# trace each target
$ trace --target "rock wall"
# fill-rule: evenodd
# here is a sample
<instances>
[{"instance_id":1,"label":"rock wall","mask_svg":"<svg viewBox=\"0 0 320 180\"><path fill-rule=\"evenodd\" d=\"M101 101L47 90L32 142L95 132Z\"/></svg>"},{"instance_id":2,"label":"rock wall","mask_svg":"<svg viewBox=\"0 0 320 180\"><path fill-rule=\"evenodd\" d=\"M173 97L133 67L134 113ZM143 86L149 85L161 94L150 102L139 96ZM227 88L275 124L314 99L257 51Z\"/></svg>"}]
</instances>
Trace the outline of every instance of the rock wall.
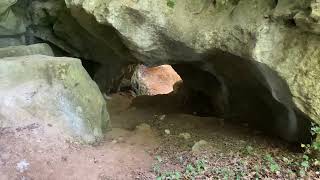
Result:
<instances>
[{"instance_id":1,"label":"rock wall","mask_svg":"<svg viewBox=\"0 0 320 180\"><path fill-rule=\"evenodd\" d=\"M316 47L320 42L317 33L317 1L305 1L269 0L265 1L253 0L242 0L232 1L218 0L210 2L206 1L178 1L171 7L167 5L166 1L159 0L151 1L142 0L138 1L123 0L97 1L86 0L82 1L67 0L66 4L70 9L81 8L88 13L93 15L98 23L115 28L124 44L128 47L135 58L148 65L187 63L193 62L199 68L212 74L219 80L221 84L225 84L232 98L228 101L252 99L252 92L266 104L278 103L285 108L279 110L271 108L270 111L275 114L278 120L273 128L277 131L285 131L286 139L294 141L302 131L306 133L308 125L302 126L305 122L301 122L300 114L306 114L316 122L320 122L319 116L318 93L319 86L316 77L319 72L319 52ZM252 103L248 103L248 107L254 107ZM305 15L302 19L301 14ZM236 93L240 91L244 93Z\"/></svg>"}]
</instances>

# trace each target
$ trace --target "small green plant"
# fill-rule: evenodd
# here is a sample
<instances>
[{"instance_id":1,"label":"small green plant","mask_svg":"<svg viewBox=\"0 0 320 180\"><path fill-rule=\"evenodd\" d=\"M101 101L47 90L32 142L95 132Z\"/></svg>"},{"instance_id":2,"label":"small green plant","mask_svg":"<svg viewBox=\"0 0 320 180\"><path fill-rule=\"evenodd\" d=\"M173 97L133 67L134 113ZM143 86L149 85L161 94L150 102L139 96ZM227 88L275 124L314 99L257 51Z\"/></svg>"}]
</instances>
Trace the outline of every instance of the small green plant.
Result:
<instances>
[{"instance_id":1,"label":"small green plant","mask_svg":"<svg viewBox=\"0 0 320 180\"><path fill-rule=\"evenodd\" d=\"M252 146L248 145L249 146L246 146L245 150L245 154L249 155L253 155L254 154L254 150Z\"/></svg>"},{"instance_id":2,"label":"small green plant","mask_svg":"<svg viewBox=\"0 0 320 180\"><path fill-rule=\"evenodd\" d=\"M166 0L167 2L167 6L171 8L175 8L174 7L176 3L176 0Z\"/></svg>"},{"instance_id":3,"label":"small green plant","mask_svg":"<svg viewBox=\"0 0 320 180\"><path fill-rule=\"evenodd\" d=\"M311 157L315 157L319 155L320 153L320 144L319 139L317 142L317 140L312 143L310 144L301 144L301 147L305 149L305 154L309 155ZM320 136L320 127L317 125L313 123L312 122L311 133L314 136Z\"/></svg>"},{"instance_id":4,"label":"small green plant","mask_svg":"<svg viewBox=\"0 0 320 180\"><path fill-rule=\"evenodd\" d=\"M309 157L307 155L303 155L303 161L301 163L301 167L302 167L306 170L310 167L309 162Z\"/></svg>"},{"instance_id":5,"label":"small green plant","mask_svg":"<svg viewBox=\"0 0 320 180\"><path fill-rule=\"evenodd\" d=\"M157 176L156 180L177 180L181 179L181 175L180 172L176 171L172 171L174 172L166 172L158 176Z\"/></svg>"},{"instance_id":6,"label":"small green plant","mask_svg":"<svg viewBox=\"0 0 320 180\"><path fill-rule=\"evenodd\" d=\"M161 157L160 156L156 156L155 159L160 163L163 161Z\"/></svg>"},{"instance_id":7,"label":"small green plant","mask_svg":"<svg viewBox=\"0 0 320 180\"><path fill-rule=\"evenodd\" d=\"M206 161L202 160L197 160L195 164L196 169L198 173L203 173L206 169Z\"/></svg>"},{"instance_id":8,"label":"small green plant","mask_svg":"<svg viewBox=\"0 0 320 180\"><path fill-rule=\"evenodd\" d=\"M196 169L194 168L192 164L188 164L186 168L185 173L187 176L191 176L192 177L196 175L197 173L196 174Z\"/></svg>"},{"instance_id":9,"label":"small green plant","mask_svg":"<svg viewBox=\"0 0 320 180\"><path fill-rule=\"evenodd\" d=\"M204 160L198 160L194 163L190 164L189 163L186 167L184 175L189 178L194 179L195 176L202 174L206 171L207 167L206 169L206 161Z\"/></svg>"},{"instance_id":10,"label":"small green plant","mask_svg":"<svg viewBox=\"0 0 320 180\"><path fill-rule=\"evenodd\" d=\"M260 178L260 170L261 168L257 165L256 164L254 168L255 170L255 178L258 179Z\"/></svg>"},{"instance_id":11,"label":"small green plant","mask_svg":"<svg viewBox=\"0 0 320 180\"><path fill-rule=\"evenodd\" d=\"M280 171L280 166L278 164L273 158L270 154L268 154L265 156L265 160L267 161L270 171L274 173L278 171Z\"/></svg>"},{"instance_id":12,"label":"small green plant","mask_svg":"<svg viewBox=\"0 0 320 180\"><path fill-rule=\"evenodd\" d=\"M160 164L156 163L154 164L153 164L152 168L154 173L157 175L161 174L161 169Z\"/></svg>"},{"instance_id":13,"label":"small green plant","mask_svg":"<svg viewBox=\"0 0 320 180\"><path fill-rule=\"evenodd\" d=\"M159 176L159 175L163 174L161 172L161 164L163 161L161 157L160 156L156 156L155 158L157 161L157 162L153 164L152 168L154 173Z\"/></svg>"},{"instance_id":14,"label":"small green plant","mask_svg":"<svg viewBox=\"0 0 320 180\"><path fill-rule=\"evenodd\" d=\"M230 170L226 169L223 169L222 172L223 178L224 180L228 180L230 176Z\"/></svg>"},{"instance_id":15,"label":"small green plant","mask_svg":"<svg viewBox=\"0 0 320 180\"><path fill-rule=\"evenodd\" d=\"M177 159L181 165L183 164L184 160L182 156L178 156L180 157L177 157Z\"/></svg>"},{"instance_id":16,"label":"small green plant","mask_svg":"<svg viewBox=\"0 0 320 180\"><path fill-rule=\"evenodd\" d=\"M310 160L309 156L305 155L303 155L303 159L301 163L300 164L300 168L299 173L301 177L303 177L307 174L306 173L310 167L310 165L309 160Z\"/></svg>"},{"instance_id":17,"label":"small green plant","mask_svg":"<svg viewBox=\"0 0 320 180\"><path fill-rule=\"evenodd\" d=\"M218 175L222 177L223 178L219 178L225 180L231 179L229 178L234 175L232 171L227 168L215 168L211 170L211 172Z\"/></svg>"},{"instance_id":18,"label":"small green plant","mask_svg":"<svg viewBox=\"0 0 320 180\"><path fill-rule=\"evenodd\" d=\"M318 126L314 123L310 124L312 125L311 130L312 135L315 135L320 134L320 127Z\"/></svg>"}]
</instances>

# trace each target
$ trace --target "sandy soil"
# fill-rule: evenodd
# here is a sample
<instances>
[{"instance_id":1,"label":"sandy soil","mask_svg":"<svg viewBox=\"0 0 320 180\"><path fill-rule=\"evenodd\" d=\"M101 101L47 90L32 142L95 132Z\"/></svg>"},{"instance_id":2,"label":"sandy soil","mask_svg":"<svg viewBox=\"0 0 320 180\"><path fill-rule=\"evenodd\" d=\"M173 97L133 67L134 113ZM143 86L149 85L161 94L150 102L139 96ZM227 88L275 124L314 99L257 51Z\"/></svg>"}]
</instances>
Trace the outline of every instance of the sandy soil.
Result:
<instances>
[{"instance_id":1,"label":"sandy soil","mask_svg":"<svg viewBox=\"0 0 320 180\"><path fill-rule=\"evenodd\" d=\"M99 179L103 180L108 179L131 179L140 178L141 172L148 172L152 165L153 157L147 152L156 148L157 142L152 132L136 131L130 131L116 128L106 134L106 139L98 145L92 147L66 141L57 137L42 137L46 135L42 130L41 125L34 128L25 128L19 132L15 129L9 129L1 130L0 147L0 180L23 179L55 180L62 179ZM23 172L17 168L17 163L24 161L29 164ZM144 173L147 179L151 179L155 176L150 173Z\"/></svg>"},{"instance_id":2,"label":"sandy soil","mask_svg":"<svg viewBox=\"0 0 320 180\"><path fill-rule=\"evenodd\" d=\"M108 100L108 107L112 121L113 129L105 135L104 141L94 146L90 146L68 141L58 133L54 133L54 125L34 123L24 127L0 129L0 180L30 180L58 180L62 179L79 180L93 179L104 180L153 179L157 177L169 177L170 172L179 172L179 177L186 179L193 177L197 179L234 179L239 176L243 179L252 179L258 177L264 179L295 179L299 176L295 166L291 168L283 161L302 157L302 153L292 152L292 145L275 138L267 137L260 133L248 128L246 124L238 125L225 122L213 117L199 117L182 113L181 107L177 105L174 98L170 96L139 97L135 99L124 93L112 95L112 100ZM265 160L266 155L271 155L282 169L273 172L269 169L270 161ZM207 141L207 146L199 151L192 151L193 145L201 140ZM189 133L191 138L181 138L181 133ZM194 174L189 174L190 164L196 169ZM309 177L318 178L314 169ZM199 166L200 159L206 165Z\"/></svg>"}]
</instances>

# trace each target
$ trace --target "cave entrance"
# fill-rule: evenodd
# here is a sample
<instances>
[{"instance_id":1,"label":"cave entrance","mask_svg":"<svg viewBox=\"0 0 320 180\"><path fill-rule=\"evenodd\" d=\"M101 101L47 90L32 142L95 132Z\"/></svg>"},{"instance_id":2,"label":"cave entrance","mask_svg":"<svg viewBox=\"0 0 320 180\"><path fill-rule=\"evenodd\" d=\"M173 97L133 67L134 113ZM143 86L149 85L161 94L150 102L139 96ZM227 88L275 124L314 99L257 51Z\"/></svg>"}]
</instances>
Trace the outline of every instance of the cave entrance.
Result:
<instances>
[{"instance_id":1,"label":"cave entrance","mask_svg":"<svg viewBox=\"0 0 320 180\"><path fill-rule=\"evenodd\" d=\"M310 122L297 112L293 112L297 116L290 120L290 112L285 105L277 101L273 96L266 82L257 65L248 60L229 54L221 54L211 56L212 61L205 66L200 66L195 63L188 63L167 65L163 65L155 67L148 67L141 65L137 66L130 81L132 90L136 96L132 101L132 105L139 108L149 109L150 112L155 111L154 114L186 114L199 117L211 117L221 124L221 121L240 126L246 125L253 132L258 131L271 136L283 139L290 142L305 142L310 139L309 132L310 126Z\"/></svg>"},{"instance_id":2,"label":"cave entrance","mask_svg":"<svg viewBox=\"0 0 320 180\"><path fill-rule=\"evenodd\" d=\"M208 117L217 115L215 107L211 100L212 98L209 93L209 91L202 91L206 83L207 84L214 83L215 79L211 75L206 73L202 74L195 70L191 69L186 69L196 76L204 76L202 77L195 77L195 80L203 84L200 84L201 88L190 88L186 86L184 82L174 68L176 67L180 69L178 65L162 65L154 67L149 67L142 65L138 65L135 70L132 76L131 81L131 87L134 92L135 96L138 96L134 101L136 104L140 102L140 106L142 102L151 101L147 103L149 105L153 107L157 107L161 109L167 113L181 113L190 114L203 117ZM190 79L187 79L187 82L190 83ZM155 101L157 104L152 105Z\"/></svg>"},{"instance_id":3,"label":"cave entrance","mask_svg":"<svg viewBox=\"0 0 320 180\"><path fill-rule=\"evenodd\" d=\"M255 121L264 126L264 123L271 124L274 117L268 105L263 102L263 98L260 99L252 93L248 92L253 97L251 99L244 97L240 98L247 90L228 91L230 84L224 84L220 77L194 64L184 63L152 67L150 68L142 65L137 67L131 79L131 89L125 88L119 93L111 94L107 104L113 129L126 129L134 131L138 129L151 127L152 131L159 135L159 138L188 150L194 146L197 141L204 140L209 143L214 143L214 149L224 151L232 150L237 151L248 145L259 147L280 147L286 149L291 149L292 145L280 138L280 135L266 129L262 130L250 125L250 121ZM231 101L227 98L233 98ZM150 88L152 92L148 91Z\"/></svg>"}]
</instances>

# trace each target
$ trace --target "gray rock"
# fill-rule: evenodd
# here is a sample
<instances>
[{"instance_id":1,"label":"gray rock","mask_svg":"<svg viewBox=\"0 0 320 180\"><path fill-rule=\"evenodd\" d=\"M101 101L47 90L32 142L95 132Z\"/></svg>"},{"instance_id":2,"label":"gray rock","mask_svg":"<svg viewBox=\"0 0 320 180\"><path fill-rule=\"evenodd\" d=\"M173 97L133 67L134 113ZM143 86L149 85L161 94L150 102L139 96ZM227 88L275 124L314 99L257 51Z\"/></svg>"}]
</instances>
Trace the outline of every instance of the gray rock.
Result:
<instances>
[{"instance_id":1,"label":"gray rock","mask_svg":"<svg viewBox=\"0 0 320 180\"><path fill-rule=\"evenodd\" d=\"M136 126L136 131L146 131L151 132L151 126L149 124L143 123Z\"/></svg>"},{"instance_id":2,"label":"gray rock","mask_svg":"<svg viewBox=\"0 0 320 180\"><path fill-rule=\"evenodd\" d=\"M8 35L8 36L20 34L24 33L26 30L26 24L24 18L14 12L13 13L12 6L18 1L16 0L2 0L0 3L0 36Z\"/></svg>"},{"instance_id":3,"label":"gray rock","mask_svg":"<svg viewBox=\"0 0 320 180\"><path fill-rule=\"evenodd\" d=\"M142 65L138 65L135 69L135 70L131 78L131 84L133 89L138 96L145 95L151 95L150 91L147 85L143 80L143 69L147 68L146 67Z\"/></svg>"},{"instance_id":4,"label":"gray rock","mask_svg":"<svg viewBox=\"0 0 320 180\"><path fill-rule=\"evenodd\" d=\"M25 40L24 36L21 36L17 37L6 37L0 38L0 48L4 48L10 46L17 46L25 44Z\"/></svg>"},{"instance_id":5,"label":"gray rock","mask_svg":"<svg viewBox=\"0 0 320 180\"><path fill-rule=\"evenodd\" d=\"M179 136L180 137L186 140L190 139L191 137L192 136L188 133L180 133Z\"/></svg>"},{"instance_id":6,"label":"gray rock","mask_svg":"<svg viewBox=\"0 0 320 180\"><path fill-rule=\"evenodd\" d=\"M207 141L203 140L201 140L197 142L193 145L192 150L192 152L197 153L199 153L204 152L210 148L210 146Z\"/></svg>"},{"instance_id":7,"label":"gray rock","mask_svg":"<svg viewBox=\"0 0 320 180\"><path fill-rule=\"evenodd\" d=\"M32 20L31 34L39 39L50 42L74 57L80 57L92 63L89 68L94 69L90 74L97 83L101 90L107 93L116 92L119 88L122 79L130 63L136 61L127 48L123 43L114 28L97 23L94 17L82 9L80 8L75 8L67 9L63 0L46 0L44 1L33 1L30 7L29 7Z\"/></svg>"},{"instance_id":8,"label":"gray rock","mask_svg":"<svg viewBox=\"0 0 320 180\"><path fill-rule=\"evenodd\" d=\"M33 44L35 45L24 46L26 45L16 46L12 46L4 48L0 48L0 58L9 57L25 56L30 55L34 55L38 54L50 56L54 56L54 54L50 46L46 44Z\"/></svg>"},{"instance_id":9,"label":"gray rock","mask_svg":"<svg viewBox=\"0 0 320 180\"><path fill-rule=\"evenodd\" d=\"M102 138L103 132L107 129L109 122L109 116L106 107L106 103L96 84L91 79L82 66L81 61L77 59L64 57L58 58L40 55L33 56L13 57L0 59L0 127L15 127L37 122L47 124L51 124L59 128L61 134L67 135L87 143L94 143Z\"/></svg>"},{"instance_id":10,"label":"gray rock","mask_svg":"<svg viewBox=\"0 0 320 180\"><path fill-rule=\"evenodd\" d=\"M164 131L166 135L170 135L171 133L172 132L168 129L165 129Z\"/></svg>"}]
</instances>

